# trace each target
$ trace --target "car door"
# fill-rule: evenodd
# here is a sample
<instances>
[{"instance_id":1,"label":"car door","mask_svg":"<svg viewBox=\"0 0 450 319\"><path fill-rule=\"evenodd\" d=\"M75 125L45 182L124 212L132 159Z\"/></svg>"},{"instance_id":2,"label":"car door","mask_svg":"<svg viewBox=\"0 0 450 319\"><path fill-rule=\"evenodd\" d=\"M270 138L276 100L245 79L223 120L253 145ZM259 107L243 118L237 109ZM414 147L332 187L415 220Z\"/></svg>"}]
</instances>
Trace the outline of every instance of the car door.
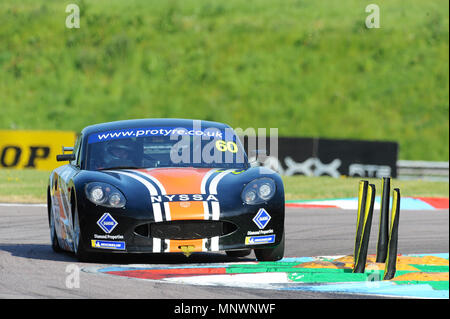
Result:
<instances>
[{"instance_id":1,"label":"car door","mask_svg":"<svg viewBox=\"0 0 450 319\"><path fill-rule=\"evenodd\" d=\"M52 190L51 194L52 202L52 212L55 219L55 228L61 247L67 250L73 250L73 244L72 240L73 236L73 215L71 202L72 196L72 192L74 191L73 182L73 178L80 172L80 153L82 137L80 136L77 140L74 150L75 159L68 164L59 167L55 169L52 179Z\"/></svg>"}]
</instances>

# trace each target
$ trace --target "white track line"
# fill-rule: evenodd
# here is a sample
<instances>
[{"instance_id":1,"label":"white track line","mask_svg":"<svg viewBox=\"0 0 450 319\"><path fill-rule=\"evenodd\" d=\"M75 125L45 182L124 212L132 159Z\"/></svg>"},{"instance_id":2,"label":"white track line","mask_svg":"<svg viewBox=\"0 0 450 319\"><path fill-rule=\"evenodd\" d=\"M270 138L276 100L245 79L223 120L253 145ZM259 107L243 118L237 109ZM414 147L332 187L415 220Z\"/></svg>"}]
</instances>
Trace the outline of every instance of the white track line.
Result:
<instances>
[{"instance_id":1,"label":"white track line","mask_svg":"<svg viewBox=\"0 0 450 319\"><path fill-rule=\"evenodd\" d=\"M47 204L36 204L18 203L0 203L0 207L47 207Z\"/></svg>"}]
</instances>

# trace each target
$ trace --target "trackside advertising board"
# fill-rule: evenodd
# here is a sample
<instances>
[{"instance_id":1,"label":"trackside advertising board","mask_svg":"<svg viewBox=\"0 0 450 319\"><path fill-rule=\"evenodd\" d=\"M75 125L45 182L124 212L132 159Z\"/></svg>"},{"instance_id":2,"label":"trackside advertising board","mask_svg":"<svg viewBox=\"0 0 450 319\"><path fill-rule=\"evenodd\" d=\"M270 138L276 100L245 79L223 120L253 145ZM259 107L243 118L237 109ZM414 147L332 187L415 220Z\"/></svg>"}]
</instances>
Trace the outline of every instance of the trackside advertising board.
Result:
<instances>
[{"instance_id":1,"label":"trackside advertising board","mask_svg":"<svg viewBox=\"0 0 450 319\"><path fill-rule=\"evenodd\" d=\"M258 144L251 147L247 141L248 137L240 136L241 140L251 160L255 160L255 154L252 148L263 150L263 154L258 161L260 165L272 168L282 175L330 176L335 177L343 176L377 178L386 177L397 177L398 142L335 139L288 137L280 137L272 141L270 137L257 139ZM275 148L270 145L273 141L277 143ZM275 157L272 153L272 149L276 150Z\"/></svg>"},{"instance_id":2,"label":"trackside advertising board","mask_svg":"<svg viewBox=\"0 0 450 319\"><path fill-rule=\"evenodd\" d=\"M62 154L62 146L73 147L76 139L76 132L60 131L50 131L6 130L0 130L0 169L4 168L13 169L28 169L51 170L64 164L56 161L56 155Z\"/></svg>"}]
</instances>

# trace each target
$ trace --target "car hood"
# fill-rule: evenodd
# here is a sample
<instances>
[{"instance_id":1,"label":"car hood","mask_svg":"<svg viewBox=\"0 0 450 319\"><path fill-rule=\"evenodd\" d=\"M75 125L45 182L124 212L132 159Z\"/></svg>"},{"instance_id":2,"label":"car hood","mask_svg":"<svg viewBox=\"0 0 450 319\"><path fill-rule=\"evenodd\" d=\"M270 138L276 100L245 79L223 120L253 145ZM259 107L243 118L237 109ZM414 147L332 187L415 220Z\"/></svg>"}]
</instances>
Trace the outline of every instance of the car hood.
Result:
<instances>
[{"instance_id":1,"label":"car hood","mask_svg":"<svg viewBox=\"0 0 450 319\"><path fill-rule=\"evenodd\" d=\"M127 169L102 171L119 179L123 183L128 185L125 193L128 198L136 197L131 202L139 201L137 193L140 193L140 201L142 201L142 192L136 192L137 189L130 186L138 184L147 189L149 197L145 196L152 206L155 216L155 221L163 221L162 212L159 216L159 211L164 212L166 220L197 219L207 219L211 218L217 220L220 213L219 202L223 202L223 198L229 196L230 191L226 192L219 190L219 184L222 188L224 184L231 185L225 179L232 179L238 182L238 175L243 170L233 169L189 168L156 168L152 169ZM233 191L236 191L235 198L239 201L240 195L240 190L232 187Z\"/></svg>"},{"instance_id":2,"label":"car hood","mask_svg":"<svg viewBox=\"0 0 450 319\"><path fill-rule=\"evenodd\" d=\"M253 168L245 170L241 169L205 168L163 168L106 170L101 173L109 175L109 178L114 177L115 185L127 193L131 185L140 184L149 191L151 195L210 194L224 196L224 191L228 196L235 192L240 193L245 184L257 175Z\"/></svg>"},{"instance_id":3,"label":"car hood","mask_svg":"<svg viewBox=\"0 0 450 319\"><path fill-rule=\"evenodd\" d=\"M124 175L145 184L151 183L149 184L154 187L159 194L195 194L208 193L207 185L211 182L210 178L215 179L215 183L217 183L219 179L218 175L223 176L236 170L223 170L207 168L156 168L152 169L140 169L112 170L104 171L105 173L122 176Z\"/></svg>"}]
</instances>

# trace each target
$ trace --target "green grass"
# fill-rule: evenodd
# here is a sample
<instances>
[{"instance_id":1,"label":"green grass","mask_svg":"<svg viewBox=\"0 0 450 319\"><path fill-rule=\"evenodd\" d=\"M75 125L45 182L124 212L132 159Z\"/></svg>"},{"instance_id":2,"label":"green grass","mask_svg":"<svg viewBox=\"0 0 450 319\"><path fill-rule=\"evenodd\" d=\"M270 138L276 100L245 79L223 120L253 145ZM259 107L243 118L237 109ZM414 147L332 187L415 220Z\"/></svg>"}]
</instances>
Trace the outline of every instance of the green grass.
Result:
<instances>
[{"instance_id":1,"label":"green grass","mask_svg":"<svg viewBox=\"0 0 450 319\"><path fill-rule=\"evenodd\" d=\"M285 176L283 179L285 187L285 196L286 200L298 200L321 199L344 198L357 197L360 178L355 178L345 177L339 178L325 177ZM392 179L391 184L391 188L400 188L401 196L406 197L449 197L449 182L435 182L416 180L412 181L408 180L404 180ZM381 186L381 179L365 179L376 186L377 196L380 196Z\"/></svg>"},{"instance_id":2,"label":"green grass","mask_svg":"<svg viewBox=\"0 0 450 319\"><path fill-rule=\"evenodd\" d=\"M286 200L299 200L336 198L357 197L358 189L359 178L342 178L320 177L291 176L283 178L285 189ZM0 169L0 202L42 203L46 203L46 189L49 172L32 170L18 170ZM393 179L391 183L391 188L398 187L401 191L401 196L448 197L449 191L449 183L445 182L409 181L402 181ZM377 189L381 190L381 179L368 179L370 182L375 184Z\"/></svg>"},{"instance_id":3,"label":"green grass","mask_svg":"<svg viewBox=\"0 0 450 319\"><path fill-rule=\"evenodd\" d=\"M20 170L0 169L0 202L29 203L46 203L46 194L48 179L50 173L45 171L31 170Z\"/></svg>"},{"instance_id":4,"label":"green grass","mask_svg":"<svg viewBox=\"0 0 450 319\"><path fill-rule=\"evenodd\" d=\"M252 1L230 0L201 1L195 0L142 1L134 0L63 1L53 0L3 0L0 9L0 129L46 129L79 130L90 124L121 119L152 117L170 117L193 118L225 122L234 127L279 128L279 136L299 136L399 141L400 145L400 159L448 161L449 125L449 20L447 0L425 1L377 0L381 13L381 29L367 29L364 24L367 14L364 8L373 1L352 0L332 1L282 0L262 0ZM65 6L70 3L79 4L81 12L81 29L67 29Z\"/></svg>"}]
</instances>

